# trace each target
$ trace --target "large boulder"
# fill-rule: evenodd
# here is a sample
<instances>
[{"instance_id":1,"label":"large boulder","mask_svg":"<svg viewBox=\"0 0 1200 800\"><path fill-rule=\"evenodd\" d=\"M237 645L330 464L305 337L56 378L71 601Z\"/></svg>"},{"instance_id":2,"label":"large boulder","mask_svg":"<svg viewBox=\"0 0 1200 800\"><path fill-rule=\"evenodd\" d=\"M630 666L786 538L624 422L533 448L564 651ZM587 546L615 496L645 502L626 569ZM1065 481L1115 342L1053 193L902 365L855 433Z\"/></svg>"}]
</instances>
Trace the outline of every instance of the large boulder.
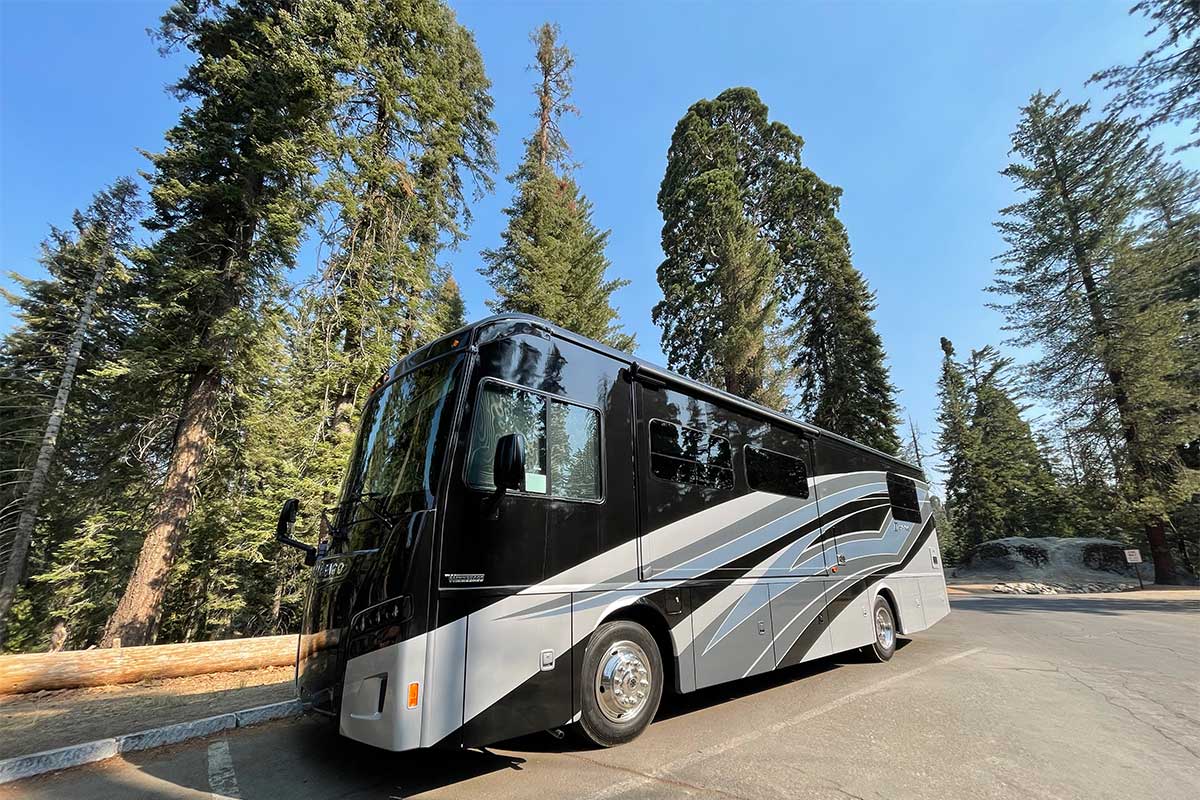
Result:
<instances>
[{"instance_id":1,"label":"large boulder","mask_svg":"<svg viewBox=\"0 0 1200 800\"><path fill-rule=\"evenodd\" d=\"M1124 553L1125 545L1118 541L1095 538L1043 538L1009 537L983 543L967 552L958 572L1032 579L1043 578L1071 581L1108 580L1115 582L1121 578L1136 578L1134 567L1126 563ZM1145 579L1151 579L1149 568L1143 566Z\"/></svg>"}]
</instances>

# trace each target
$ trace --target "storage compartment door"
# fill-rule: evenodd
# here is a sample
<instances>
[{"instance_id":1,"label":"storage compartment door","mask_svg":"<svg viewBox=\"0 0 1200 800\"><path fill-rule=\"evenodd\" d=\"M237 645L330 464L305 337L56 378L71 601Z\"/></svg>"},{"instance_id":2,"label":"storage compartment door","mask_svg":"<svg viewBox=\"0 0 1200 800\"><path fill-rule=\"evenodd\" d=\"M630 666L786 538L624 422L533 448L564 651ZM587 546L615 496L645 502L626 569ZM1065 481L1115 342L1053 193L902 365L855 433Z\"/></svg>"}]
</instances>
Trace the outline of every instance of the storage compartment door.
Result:
<instances>
[{"instance_id":1,"label":"storage compartment door","mask_svg":"<svg viewBox=\"0 0 1200 800\"><path fill-rule=\"evenodd\" d=\"M467 634L463 746L476 746L567 724L572 714L571 593L510 595L470 615L467 621Z\"/></svg>"}]
</instances>

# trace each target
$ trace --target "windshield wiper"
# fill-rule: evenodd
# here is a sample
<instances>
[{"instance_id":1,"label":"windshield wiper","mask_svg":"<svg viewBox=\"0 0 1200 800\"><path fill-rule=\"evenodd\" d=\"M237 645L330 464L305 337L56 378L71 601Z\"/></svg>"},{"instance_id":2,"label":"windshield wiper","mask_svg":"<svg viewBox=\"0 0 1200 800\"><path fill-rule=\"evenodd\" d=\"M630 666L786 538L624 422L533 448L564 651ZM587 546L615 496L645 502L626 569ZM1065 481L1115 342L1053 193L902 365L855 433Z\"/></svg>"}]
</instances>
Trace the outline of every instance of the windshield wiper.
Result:
<instances>
[{"instance_id":1,"label":"windshield wiper","mask_svg":"<svg viewBox=\"0 0 1200 800\"><path fill-rule=\"evenodd\" d=\"M353 509L357 503L370 513L375 520L389 526L393 524L393 520L383 511L376 506L375 502L383 497L382 493L368 493L362 492L334 506L332 510L335 514L335 519L342 517L344 510ZM334 539L348 539L348 529L354 525L360 524L366 520L347 521L346 525L342 526L330 524L326 516L326 521L329 525ZM326 510L322 510L322 517L326 515Z\"/></svg>"}]
</instances>

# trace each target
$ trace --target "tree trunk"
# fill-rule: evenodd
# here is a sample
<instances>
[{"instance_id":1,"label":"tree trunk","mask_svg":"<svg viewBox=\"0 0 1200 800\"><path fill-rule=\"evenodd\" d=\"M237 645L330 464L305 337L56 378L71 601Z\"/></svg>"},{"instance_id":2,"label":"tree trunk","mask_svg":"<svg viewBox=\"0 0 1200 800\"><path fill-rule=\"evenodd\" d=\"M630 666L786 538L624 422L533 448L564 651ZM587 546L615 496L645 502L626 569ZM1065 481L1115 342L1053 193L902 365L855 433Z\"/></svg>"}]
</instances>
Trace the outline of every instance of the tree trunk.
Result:
<instances>
[{"instance_id":1,"label":"tree trunk","mask_svg":"<svg viewBox=\"0 0 1200 800\"><path fill-rule=\"evenodd\" d=\"M1169 543L1166 536L1164 523L1160 519L1147 524L1145 529L1155 571L1154 583L1158 584L1173 585L1179 582Z\"/></svg>"},{"instance_id":2,"label":"tree trunk","mask_svg":"<svg viewBox=\"0 0 1200 800\"><path fill-rule=\"evenodd\" d=\"M0 648L4 644L7 634L8 617L17 589L23 580L30 546L39 508L47 487L49 472L56 449L58 436L92 312L111 252L106 241L78 318L68 348L56 396L46 426L37 458L21 508L8 563L0 587Z\"/></svg>"},{"instance_id":3,"label":"tree trunk","mask_svg":"<svg viewBox=\"0 0 1200 800\"><path fill-rule=\"evenodd\" d=\"M294 665L297 653L297 635L284 635L145 647L97 649L7 655L0 663L0 691L3 695L96 686L106 686L152 680Z\"/></svg>"},{"instance_id":4,"label":"tree trunk","mask_svg":"<svg viewBox=\"0 0 1200 800\"><path fill-rule=\"evenodd\" d=\"M162 493L152 515L148 532L121 600L106 626L101 643L101 647L111 647L114 639L120 639L122 646L135 646L153 643L157 633L162 604L170 571L175 561L193 503L199 470L213 437L213 420L221 377L214 367L199 370L191 379L184 400L182 415L176 433Z\"/></svg>"}]
</instances>

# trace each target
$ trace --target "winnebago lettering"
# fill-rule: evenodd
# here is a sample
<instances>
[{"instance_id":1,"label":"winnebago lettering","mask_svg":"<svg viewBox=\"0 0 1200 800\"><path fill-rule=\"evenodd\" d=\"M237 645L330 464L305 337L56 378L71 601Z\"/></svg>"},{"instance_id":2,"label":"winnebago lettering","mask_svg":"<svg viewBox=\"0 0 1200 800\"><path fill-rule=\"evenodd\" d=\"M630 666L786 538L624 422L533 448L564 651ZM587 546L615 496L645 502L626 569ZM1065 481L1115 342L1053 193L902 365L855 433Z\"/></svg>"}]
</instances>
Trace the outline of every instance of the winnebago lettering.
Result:
<instances>
[{"instance_id":1,"label":"winnebago lettering","mask_svg":"<svg viewBox=\"0 0 1200 800\"><path fill-rule=\"evenodd\" d=\"M298 503L285 503L277 533L313 566L300 639L296 682L305 710L335 717L344 736L394 751L433 746L478 747L525 733L571 725L599 745L629 742L651 723L665 689L686 692L859 647L881 661L893 657L897 635L925 630L949 611L928 485L919 469L905 462L657 367L532 317L502 314L468 326L409 355L385 376L367 401L342 491L318 548L291 538Z\"/></svg>"}]
</instances>

